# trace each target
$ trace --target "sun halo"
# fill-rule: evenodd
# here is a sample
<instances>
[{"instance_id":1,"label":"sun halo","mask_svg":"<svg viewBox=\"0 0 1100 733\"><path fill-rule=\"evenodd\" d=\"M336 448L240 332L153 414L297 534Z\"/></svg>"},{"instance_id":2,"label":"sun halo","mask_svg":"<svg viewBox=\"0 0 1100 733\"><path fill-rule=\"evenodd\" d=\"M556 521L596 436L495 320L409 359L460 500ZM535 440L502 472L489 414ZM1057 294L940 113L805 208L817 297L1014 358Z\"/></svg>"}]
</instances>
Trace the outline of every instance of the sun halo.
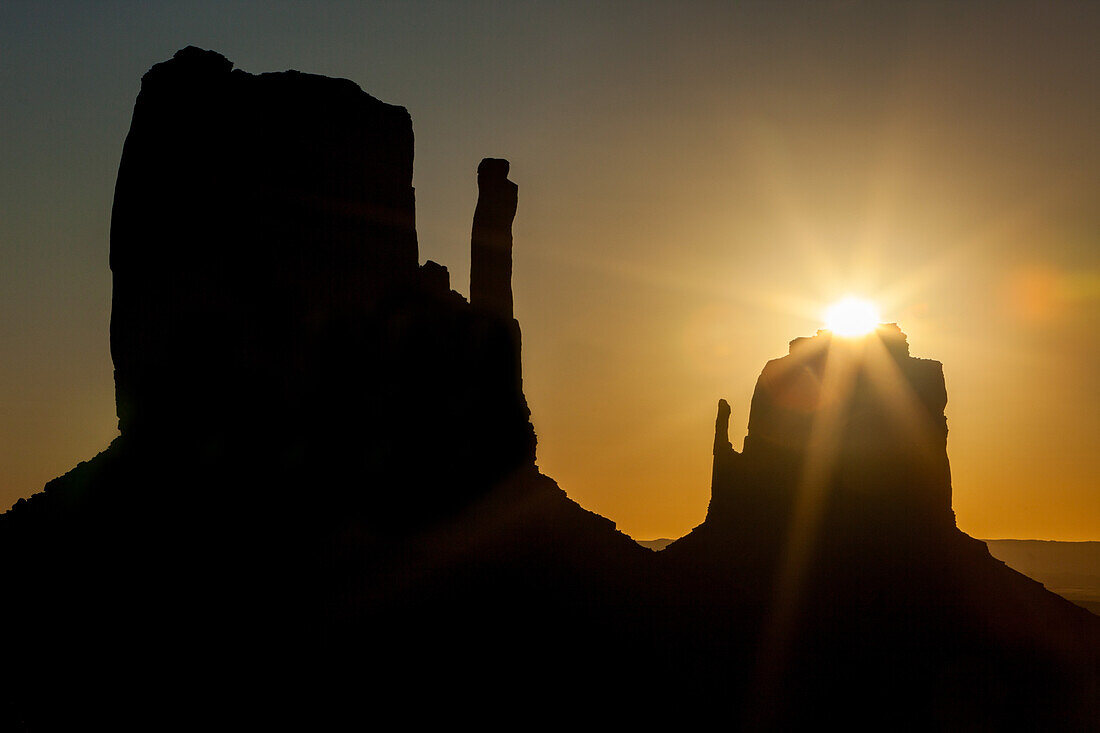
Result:
<instances>
[{"instance_id":1,"label":"sun halo","mask_svg":"<svg viewBox=\"0 0 1100 733\"><path fill-rule=\"evenodd\" d=\"M868 334L878 326L880 318L877 306L871 301L854 296L847 296L832 304L827 308L824 315L825 327L835 335L851 338L862 336Z\"/></svg>"}]
</instances>

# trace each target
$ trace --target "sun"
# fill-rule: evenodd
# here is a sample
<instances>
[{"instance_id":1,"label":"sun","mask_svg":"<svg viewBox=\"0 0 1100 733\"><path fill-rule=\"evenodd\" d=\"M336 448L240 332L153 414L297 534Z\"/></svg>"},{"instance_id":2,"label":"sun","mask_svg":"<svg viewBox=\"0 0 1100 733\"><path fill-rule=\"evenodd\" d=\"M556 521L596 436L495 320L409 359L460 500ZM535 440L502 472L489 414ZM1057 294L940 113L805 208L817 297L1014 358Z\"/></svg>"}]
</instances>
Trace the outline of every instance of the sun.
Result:
<instances>
[{"instance_id":1,"label":"sun","mask_svg":"<svg viewBox=\"0 0 1100 733\"><path fill-rule=\"evenodd\" d=\"M879 314L877 306L871 301L853 296L847 296L829 306L825 312L825 327L836 335L844 337L856 337L864 335L874 330L879 322Z\"/></svg>"}]
</instances>

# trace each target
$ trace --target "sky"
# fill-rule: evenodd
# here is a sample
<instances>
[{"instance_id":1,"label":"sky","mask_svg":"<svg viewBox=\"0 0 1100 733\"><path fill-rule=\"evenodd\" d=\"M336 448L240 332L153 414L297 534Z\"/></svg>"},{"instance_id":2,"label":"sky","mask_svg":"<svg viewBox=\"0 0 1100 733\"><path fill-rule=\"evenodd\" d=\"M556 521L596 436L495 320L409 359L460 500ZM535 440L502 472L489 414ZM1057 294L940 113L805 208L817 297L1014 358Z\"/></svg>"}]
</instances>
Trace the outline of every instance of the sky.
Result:
<instances>
[{"instance_id":1,"label":"sky","mask_svg":"<svg viewBox=\"0 0 1100 733\"><path fill-rule=\"evenodd\" d=\"M411 111L416 139L415 175L420 256L449 266L452 286L468 295L469 239L480 158L507 157L520 192L514 235L514 308L523 328L525 389L539 441L538 465L574 499L639 539L682 536L706 517L715 412L719 397L732 404L731 440L740 449L755 380L767 360L785 355L790 339L815 333L827 305L848 293L870 298L908 334L912 354L944 362L955 512L961 529L976 537L1100 540L1100 346L1100 5L1093 2L736 2L48 3L7 0L0 9L0 505L7 506L105 448L117 433L108 334L111 282L108 266L110 210L119 159L142 73L187 44L217 50L248 72L298 70L352 79L370 94ZM437 415L435 440L462 429L460 416Z\"/></svg>"}]
</instances>

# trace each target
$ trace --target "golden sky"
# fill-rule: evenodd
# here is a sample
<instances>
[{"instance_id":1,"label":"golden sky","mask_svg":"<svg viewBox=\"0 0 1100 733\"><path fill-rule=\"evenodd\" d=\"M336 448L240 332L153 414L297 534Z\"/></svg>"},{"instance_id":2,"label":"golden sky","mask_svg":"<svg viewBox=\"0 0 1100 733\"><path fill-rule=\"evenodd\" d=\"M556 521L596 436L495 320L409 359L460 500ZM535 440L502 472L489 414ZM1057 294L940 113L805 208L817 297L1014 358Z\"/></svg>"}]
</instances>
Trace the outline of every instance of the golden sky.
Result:
<instances>
[{"instance_id":1,"label":"golden sky","mask_svg":"<svg viewBox=\"0 0 1100 733\"><path fill-rule=\"evenodd\" d=\"M107 266L110 202L121 148L142 72L187 44L218 50L248 72L297 69L352 79L384 101L408 106L414 120L420 256L449 266L454 287L468 294L469 234L481 157L507 157L521 194L515 226L515 304L524 332L525 386L539 440L539 466L575 499L638 538L679 537L704 518L707 503L714 411L721 396L732 405L731 438L739 449L755 379L766 360L786 354L788 340L815 332L826 304L849 292L869 297L909 335L912 354L944 362L955 509L961 529L977 537L1100 540L1098 335L1100 328L1100 9L1095 3L611 3L185 4L49 4L12 2L0 7L0 92L0 354L0 504L7 505L104 448L116 432L109 351L110 275ZM461 428L460 416L438 415L436 439Z\"/></svg>"}]
</instances>

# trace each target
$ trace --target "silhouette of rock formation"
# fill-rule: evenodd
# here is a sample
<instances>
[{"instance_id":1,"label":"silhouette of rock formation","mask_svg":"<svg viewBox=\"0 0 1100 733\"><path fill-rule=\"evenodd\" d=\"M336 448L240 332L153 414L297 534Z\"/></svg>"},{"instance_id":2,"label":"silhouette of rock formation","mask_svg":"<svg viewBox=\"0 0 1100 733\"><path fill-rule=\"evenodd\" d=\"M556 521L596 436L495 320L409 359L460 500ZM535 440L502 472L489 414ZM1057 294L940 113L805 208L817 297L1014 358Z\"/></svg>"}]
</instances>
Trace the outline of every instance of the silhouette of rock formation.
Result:
<instances>
[{"instance_id":1,"label":"silhouette of rock formation","mask_svg":"<svg viewBox=\"0 0 1100 733\"><path fill-rule=\"evenodd\" d=\"M284 455L314 456L362 476L365 493L401 472L407 496L379 490L372 500L378 510L422 512L501 478L533 457L533 433L519 387L518 325L472 309L450 289L446 269L433 262L418 266L412 174L413 135L407 110L375 100L350 81L289 72L251 76L218 54L189 47L145 74L120 165L112 220L111 253L114 287L111 335L121 436L163 445L199 439L216 451L251 442ZM432 441L431 415L462 415L463 426L444 441ZM510 292L510 269L483 273L483 287L496 294ZM490 228L510 225L489 215ZM434 445L432 461L422 459L428 444Z\"/></svg>"},{"instance_id":2,"label":"silhouette of rock formation","mask_svg":"<svg viewBox=\"0 0 1100 733\"><path fill-rule=\"evenodd\" d=\"M939 532L954 528L949 465L946 450L947 428L944 414L947 398L941 363L910 357L906 337L894 323L880 326L872 337L856 340L836 338L822 330L815 337L794 339L787 356L769 362L761 373L753 397L743 455L734 452L722 426L728 424L728 405L720 402L715 448L713 495L708 521L742 526L741 531L775 537L793 511L798 494L810 480L822 498L820 509L827 525L846 535L858 534L861 542L869 531L891 538L910 531Z\"/></svg>"},{"instance_id":3,"label":"silhouette of rock formation","mask_svg":"<svg viewBox=\"0 0 1100 733\"><path fill-rule=\"evenodd\" d=\"M503 319L513 319L513 300L511 287L512 263L512 237L511 228L517 209L517 186L508 180L509 164L507 160L486 158L478 166L478 180L479 196L473 220L471 262L471 305L494 314Z\"/></svg>"},{"instance_id":4,"label":"silhouette of rock formation","mask_svg":"<svg viewBox=\"0 0 1100 733\"><path fill-rule=\"evenodd\" d=\"M731 409L729 403L724 399L720 399L718 403L713 450L712 485L712 494L716 493L713 487L728 487L736 482L736 472L739 465L740 454L734 450L729 439L729 422L731 415ZM712 496L712 509L719 510L714 505Z\"/></svg>"},{"instance_id":5,"label":"silhouette of rock formation","mask_svg":"<svg viewBox=\"0 0 1100 733\"><path fill-rule=\"evenodd\" d=\"M247 75L216 53L188 47L144 75L120 166L112 218L111 253L114 289L111 329L120 435L107 450L13 507L0 521L0 550L24 560L8 578L19 600L4 611L8 627L35 629L34 644L11 650L26 666L9 688L38 727L68 729L73 712L109 704L101 689L78 681L95 678L94 660L119 659L177 680L174 670L234 648L249 671L280 670L312 653L363 593L348 585L358 580L383 589L403 567L364 561L383 536L394 546L410 535L426 542L460 514L468 518L491 497L530 509L550 502L574 524L598 526L620 548L632 544L610 522L577 507L534 467L535 438L521 387L518 323L472 305L450 289L447 269L434 262L418 265L412 180L413 138L408 112L365 95L353 82L292 72ZM64 688L92 707L51 705L53 692L34 686L52 652L72 661ZM142 688L133 709L177 705L180 691L128 675L127 683ZM73 631L68 610L92 597L105 599L81 611L96 636ZM509 271L483 273L483 286L495 294L510 292ZM456 538L446 568L473 542ZM400 618L412 618L403 598L390 608ZM359 620L388 606L376 598ZM123 625L135 608L149 609ZM383 647L375 632L366 646ZM346 650L351 633L333 645Z\"/></svg>"},{"instance_id":6,"label":"silhouette of rock formation","mask_svg":"<svg viewBox=\"0 0 1100 733\"><path fill-rule=\"evenodd\" d=\"M742 624L721 654L737 649L746 661L743 721L748 728L809 726L817 716L851 703L841 687L824 681L834 674L879 700L876 704L917 728L986 725L1078 725L1096 712L1091 700L1097 691L1097 625L1066 602L991 558L984 544L955 529L946 444L946 392L941 363L910 357L907 341L896 324L886 324L861 340L840 339L827 332L791 341L789 355L766 364L754 390L744 451L735 452L728 439L729 405L721 400L716 423L711 503L704 523L659 553L680 597L707 597L705 605L672 605L684 629L706 629L680 638L698 659L713 654L713 632L730 615ZM997 699L966 700L936 676L957 673L956 685L978 684ZM801 700L806 710L784 707L789 700Z\"/></svg>"},{"instance_id":7,"label":"silhouette of rock formation","mask_svg":"<svg viewBox=\"0 0 1100 733\"><path fill-rule=\"evenodd\" d=\"M904 335L891 325L864 341L842 342L825 334L792 342L790 355L767 364L757 386L742 454L728 441L729 404L720 401L714 443L713 497L705 523L656 554L576 504L535 466L535 438L522 388L519 326L511 312L511 227L517 195L505 160L483 159L472 235L470 303L451 289L446 267L430 261L418 267L412 182L412 132L407 111L372 99L351 82L291 72L250 76L216 53L187 48L145 74L120 167L112 222L111 265L115 280L111 335L121 436L106 449L0 516L7 599L0 609L7 644L0 688L0 725L25 730L160 729L191 715L205 727L360 727L401 714L448 721L468 710L505 724L558 714L573 723L595 705L621 721L697 711L745 728L809 726L827 717L905 727L1084 727L1097 719L1099 620L993 560L983 545L954 529L946 451L945 388L939 363L909 357Z\"/></svg>"},{"instance_id":8,"label":"silhouette of rock formation","mask_svg":"<svg viewBox=\"0 0 1100 733\"><path fill-rule=\"evenodd\" d=\"M180 432L238 420L261 423L252 417L277 403L279 422L292 423L326 397L301 387L333 385L329 365L354 346L340 328L367 315L395 291L406 290L418 271L412 178L413 136L409 112L366 95L351 81L290 72L254 76L236 69L221 55L190 47L152 68L143 78L119 168L111 226L112 311L111 338L120 431Z\"/></svg>"}]
</instances>

